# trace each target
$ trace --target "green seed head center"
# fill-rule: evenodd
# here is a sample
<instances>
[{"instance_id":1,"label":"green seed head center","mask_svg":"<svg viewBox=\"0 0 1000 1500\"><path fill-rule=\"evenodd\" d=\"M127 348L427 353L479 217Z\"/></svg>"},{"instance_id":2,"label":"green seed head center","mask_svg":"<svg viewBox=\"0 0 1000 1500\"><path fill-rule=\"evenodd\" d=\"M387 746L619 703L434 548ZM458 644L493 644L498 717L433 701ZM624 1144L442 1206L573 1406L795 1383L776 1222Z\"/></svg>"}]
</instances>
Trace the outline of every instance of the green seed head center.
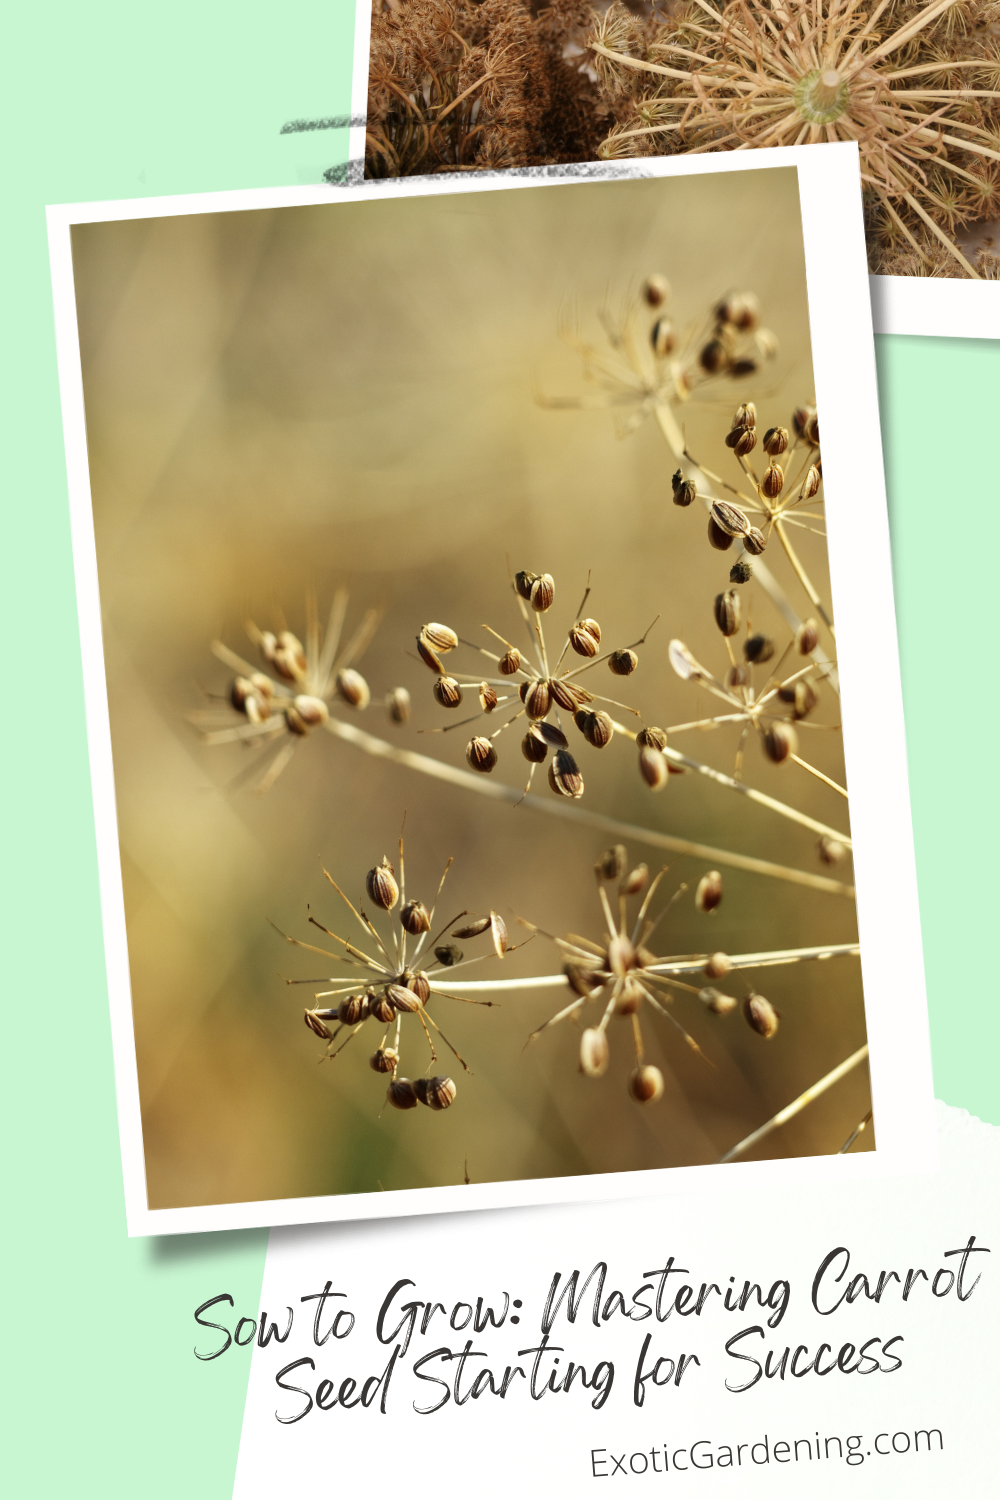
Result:
<instances>
[{"instance_id":1,"label":"green seed head center","mask_svg":"<svg viewBox=\"0 0 1000 1500\"><path fill-rule=\"evenodd\" d=\"M798 110L803 119L812 124L823 125L831 123L840 117L847 108L849 100L848 84L835 69L812 71L800 79L795 89L795 99Z\"/></svg>"}]
</instances>

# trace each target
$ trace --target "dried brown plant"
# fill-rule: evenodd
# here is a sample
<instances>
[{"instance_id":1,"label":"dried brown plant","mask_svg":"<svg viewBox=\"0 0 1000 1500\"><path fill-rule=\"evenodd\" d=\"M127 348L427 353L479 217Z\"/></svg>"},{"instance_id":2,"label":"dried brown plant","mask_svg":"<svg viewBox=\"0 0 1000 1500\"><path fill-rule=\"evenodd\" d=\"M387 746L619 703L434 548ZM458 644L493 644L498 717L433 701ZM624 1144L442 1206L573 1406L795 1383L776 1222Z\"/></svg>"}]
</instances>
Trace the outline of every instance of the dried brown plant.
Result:
<instances>
[{"instance_id":1,"label":"dried brown plant","mask_svg":"<svg viewBox=\"0 0 1000 1500\"><path fill-rule=\"evenodd\" d=\"M365 171L369 178L593 160L607 120L580 44L591 21L586 0L557 0L540 12L517 0L375 0L372 13Z\"/></svg>"},{"instance_id":2,"label":"dried brown plant","mask_svg":"<svg viewBox=\"0 0 1000 1500\"><path fill-rule=\"evenodd\" d=\"M498 763L497 738L521 719L526 729L520 748L529 765L525 794L530 788L536 767L552 757L548 770L549 787L558 796L577 799L584 794L584 781L562 723L572 723L586 743L598 751L608 746L616 730L627 733L600 705L621 709L642 721L638 710L580 684L581 676L604 664L617 680L631 676L639 664L635 648L644 644L655 619L639 639L611 651L601 651L602 631L598 622L583 613L591 592L589 583L563 642L549 650L542 621L556 599L553 575L522 570L511 578L511 588L527 634L527 648L521 649L489 625L482 627L503 649L499 651L461 640L449 626L434 622L423 626L416 640L420 658L435 675L434 698L446 711L459 708L467 691L476 693L480 711L438 732L447 732L496 715L500 725L490 734L475 734L466 747L466 759L472 771L490 775ZM490 662L497 675L485 679L450 675L441 659L461 644L476 651Z\"/></svg>"},{"instance_id":3,"label":"dried brown plant","mask_svg":"<svg viewBox=\"0 0 1000 1500\"><path fill-rule=\"evenodd\" d=\"M433 998L490 1006L493 1000L455 996L441 978L493 957L502 959L511 948L504 919L494 910L485 916L471 916L465 909L435 930L435 910L453 860L448 860L431 907L407 895L403 836L399 840L398 875L386 856L367 873L365 891L373 909L387 918L398 907L397 919L381 934L360 900L355 906L325 868L323 874L362 929L364 948L342 937L309 913L308 922L338 945L335 951L280 933L287 943L336 961L343 971L315 979L289 978L286 984L330 985L313 993L316 1002L334 1002L306 1008L303 1019L310 1030L328 1044L323 1060L335 1058L372 1019L382 1036L369 1060L372 1070L388 1077L387 1102L404 1112L422 1103L436 1111L449 1108L457 1093L453 1078L429 1074L438 1060L434 1034L444 1042L464 1070L470 1068L428 1009ZM412 1079L400 1073L402 1024L407 1016L419 1023L428 1046L428 1062L423 1075ZM490 951L469 960L455 943L489 935Z\"/></svg>"},{"instance_id":4,"label":"dried brown plant","mask_svg":"<svg viewBox=\"0 0 1000 1500\"><path fill-rule=\"evenodd\" d=\"M940 274L942 248L951 273L973 277L994 274L982 256L978 267L969 262L954 238L958 227L1000 215L1000 4L978 0L885 0L866 8L857 0L733 0L721 8L707 0L691 0L651 23L640 21L620 2L595 15L589 43L598 77L618 116L600 149L605 158L752 148L843 140L858 142L868 213L870 269L889 274Z\"/></svg>"},{"instance_id":5,"label":"dried brown plant","mask_svg":"<svg viewBox=\"0 0 1000 1500\"><path fill-rule=\"evenodd\" d=\"M672 292L666 277L654 273L642 284L641 299L630 293L615 313L606 306L597 313L606 337L606 347L599 347L582 338L575 325L563 325L560 337L581 357L584 379L599 390L593 397L538 397L539 404L550 409L611 409L620 435L627 436L652 414L678 460L684 453L685 441L674 411L695 396L717 393L723 381L748 379L777 355L777 340L771 331L761 325L759 302L752 292L730 292L720 299L690 328L679 330L667 310Z\"/></svg>"}]
</instances>

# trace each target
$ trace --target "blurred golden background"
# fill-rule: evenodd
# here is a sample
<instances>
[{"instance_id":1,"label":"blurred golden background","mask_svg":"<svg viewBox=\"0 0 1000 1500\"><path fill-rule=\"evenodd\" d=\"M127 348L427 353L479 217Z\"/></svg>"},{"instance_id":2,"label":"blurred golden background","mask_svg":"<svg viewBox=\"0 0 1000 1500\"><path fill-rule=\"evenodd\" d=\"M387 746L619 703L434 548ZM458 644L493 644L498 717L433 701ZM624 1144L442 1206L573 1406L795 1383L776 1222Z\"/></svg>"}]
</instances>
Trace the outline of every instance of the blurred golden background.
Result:
<instances>
[{"instance_id":1,"label":"blurred golden background","mask_svg":"<svg viewBox=\"0 0 1000 1500\"><path fill-rule=\"evenodd\" d=\"M759 426L789 425L792 408L814 396L796 175L792 168L583 184L85 225L73 233L149 1201L154 1208L462 1182L528 1178L711 1162L865 1041L860 965L851 958L756 973L754 983L782 1012L778 1036L766 1043L736 1014L715 1018L685 995L673 1007L711 1060L701 1061L664 1019L644 1017L648 1059L665 1071L666 1096L642 1108L625 1094L633 1054L626 1021L611 1024L611 1070L596 1082L577 1073L578 1032L566 1023L524 1049L528 1034L565 1001L562 989L510 995L494 1010L436 1000L433 1011L474 1071L438 1063L457 1080L459 1097L448 1112L383 1110L384 1081L368 1067L375 1021L331 1064L301 1018L312 991L283 981L323 973L323 961L284 944L267 921L308 940L306 907L343 935L350 933L319 859L356 900L369 867L394 850L405 811L408 893L430 902L446 857L455 856L444 909L500 910L517 942L521 915L554 933L602 931L592 865L609 840L596 831L439 784L314 731L266 796L229 786L247 762L243 746L205 746L185 717L229 682L208 646L216 635L253 659L242 621L287 622L301 637L310 588L324 617L336 586L351 589L348 630L372 604L385 614L360 667L373 691L367 712L334 711L376 735L464 766L465 734L419 734L446 721L412 645L422 623L436 619L477 640L484 620L518 640L506 565L553 573L557 597L545 630L561 636L591 574L589 606L609 646L631 642L660 614L634 677L606 688L661 725L710 712L708 696L670 671L666 644L679 635L711 669L726 666L711 607L734 557L708 548L703 509L671 505L672 456L653 420L621 440L609 412L543 410L535 395L585 394L578 359L557 336L569 316L599 343L598 309L617 305L653 271L670 277L678 326L694 325L728 289L754 290L781 348L776 362L748 382L722 384L681 413L689 445L735 482L739 473L721 442L739 399L756 400ZM635 747L619 736L600 753L573 740L587 786L582 806L710 844L819 872L815 835L689 773L653 795L637 776ZM724 902L710 918L684 899L656 937L657 952L750 951L856 939L852 901L724 868ZM836 1152L870 1105L863 1066L760 1145L760 1156ZM847 828L846 803L793 765L771 766L750 742L746 781L837 827ZM552 972L561 960L543 938L469 978ZM678 749L732 773L737 734L725 729L676 740ZM839 734L811 734L807 752L834 779L844 778ZM527 772L515 729L501 739L497 778L519 787ZM748 586L755 625L785 641L788 632L761 588ZM414 695L411 723L390 725L381 700L398 683ZM810 572L828 588L823 540L797 533ZM698 880L708 864L678 857L663 889ZM409 1026L402 1072L419 1074L426 1051ZM791 595L795 583L776 546L766 558ZM837 723L836 702L827 690L815 717ZM659 867L658 852L632 844L630 856Z\"/></svg>"}]
</instances>

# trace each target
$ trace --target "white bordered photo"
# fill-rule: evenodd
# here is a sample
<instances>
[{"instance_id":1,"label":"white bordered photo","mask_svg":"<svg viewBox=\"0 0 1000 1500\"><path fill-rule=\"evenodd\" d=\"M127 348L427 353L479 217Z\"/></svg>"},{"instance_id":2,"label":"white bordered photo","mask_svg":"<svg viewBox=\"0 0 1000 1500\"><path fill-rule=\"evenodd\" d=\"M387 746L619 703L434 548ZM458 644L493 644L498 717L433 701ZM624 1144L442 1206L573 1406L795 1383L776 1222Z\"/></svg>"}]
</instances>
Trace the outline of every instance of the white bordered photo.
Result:
<instances>
[{"instance_id":1,"label":"white bordered photo","mask_svg":"<svg viewBox=\"0 0 1000 1500\"><path fill-rule=\"evenodd\" d=\"M859 146L876 332L990 338L1000 336L1000 297L990 284L1000 275L1000 99L996 69L999 8L981 0L888 0L868 10L837 0L770 0L764 5L678 0L662 5L640 0L487 0L357 0L350 147L352 175L381 180L416 174L546 169L560 163L583 173L613 168L643 174L654 157L854 140ZM296 120L285 130L316 130L333 121Z\"/></svg>"},{"instance_id":2,"label":"white bordered photo","mask_svg":"<svg viewBox=\"0 0 1000 1500\"><path fill-rule=\"evenodd\" d=\"M154 1233L681 1192L736 1171L772 1182L859 1177L933 1166L930 1067L856 149L834 147L652 162L636 181L480 180L256 192L50 208L50 241L129 1232Z\"/></svg>"}]
</instances>

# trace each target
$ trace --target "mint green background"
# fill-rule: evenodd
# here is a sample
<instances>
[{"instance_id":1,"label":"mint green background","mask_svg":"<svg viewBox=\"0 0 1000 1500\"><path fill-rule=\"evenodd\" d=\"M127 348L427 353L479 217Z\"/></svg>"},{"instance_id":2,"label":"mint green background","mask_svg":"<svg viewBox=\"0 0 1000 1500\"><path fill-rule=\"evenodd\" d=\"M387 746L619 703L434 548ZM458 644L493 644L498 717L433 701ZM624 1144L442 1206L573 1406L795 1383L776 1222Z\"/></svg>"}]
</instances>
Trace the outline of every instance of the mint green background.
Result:
<instances>
[{"instance_id":1,"label":"mint green background","mask_svg":"<svg viewBox=\"0 0 1000 1500\"><path fill-rule=\"evenodd\" d=\"M0 402L7 730L2 743L3 1087L0 1091L5 1167L3 1422L8 1431L0 1471L7 1494L19 1496L185 1497L220 1500L231 1493L250 1350L200 1364L192 1356L194 1306L224 1290L251 1316L256 1310L266 1242L265 1232L128 1242L125 1231L44 220L45 203L313 182L347 149L344 135L279 136L285 119L348 111L353 0L288 0L284 5L180 0L168 9L98 0L83 6L22 7L6 19L6 82L0 96L4 150ZM940 1097L1000 1124L999 1014L982 949L991 930L994 812L993 537L982 519L995 506L993 448L1000 351L996 343L881 339L879 357L936 1085ZM885 850L885 881L893 879L893 850Z\"/></svg>"}]
</instances>

